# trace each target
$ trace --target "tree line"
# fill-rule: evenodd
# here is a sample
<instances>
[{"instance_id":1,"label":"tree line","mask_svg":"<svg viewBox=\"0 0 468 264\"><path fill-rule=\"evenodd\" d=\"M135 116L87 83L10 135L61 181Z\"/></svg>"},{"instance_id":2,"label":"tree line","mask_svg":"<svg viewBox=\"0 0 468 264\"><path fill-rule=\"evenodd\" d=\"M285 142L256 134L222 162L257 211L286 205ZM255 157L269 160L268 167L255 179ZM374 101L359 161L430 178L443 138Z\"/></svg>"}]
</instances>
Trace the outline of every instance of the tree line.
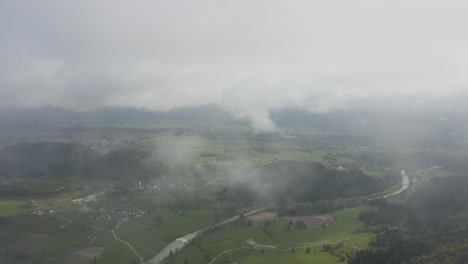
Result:
<instances>
[{"instance_id":1,"label":"tree line","mask_svg":"<svg viewBox=\"0 0 468 264\"><path fill-rule=\"evenodd\" d=\"M400 228L390 228L384 233L378 236L370 243L371 249L362 250L348 256L348 264L386 263L391 264L403 263L410 264L421 264L425 263L436 264L448 263L457 264L468 263L468 205L465 201L468 201L468 176L462 175L456 175L443 178L435 178L431 180L432 184L429 188L416 192L404 205L395 205L382 200L377 200L370 203L378 208L372 211L362 212L358 217L369 226L383 224Z\"/></svg>"},{"instance_id":2,"label":"tree line","mask_svg":"<svg viewBox=\"0 0 468 264\"><path fill-rule=\"evenodd\" d=\"M137 181L147 181L165 174L168 172L168 167L162 162L157 159L149 152L138 149L121 149L113 150L103 155L91 148L75 142L68 143L60 142L40 142L38 143L21 143L14 145L8 146L0 151L0 176L6 178L43 178L51 176L66 176L97 177L117 180L122 179Z\"/></svg>"}]
</instances>

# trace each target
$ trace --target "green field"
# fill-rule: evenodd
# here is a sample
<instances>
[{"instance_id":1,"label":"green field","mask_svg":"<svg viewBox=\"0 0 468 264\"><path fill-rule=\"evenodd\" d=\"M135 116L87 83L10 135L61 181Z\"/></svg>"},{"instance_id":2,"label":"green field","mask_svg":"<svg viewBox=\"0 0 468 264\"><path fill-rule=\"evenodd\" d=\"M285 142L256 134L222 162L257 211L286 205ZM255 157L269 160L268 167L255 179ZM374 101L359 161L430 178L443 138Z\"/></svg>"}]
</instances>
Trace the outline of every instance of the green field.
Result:
<instances>
[{"instance_id":1,"label":"green field","mask_svg":"<svg viewBox=\"0 0 468 264\"><path fill-rule=\"evenodd\" d=\"M27 208L26 209L27 203L27 201L19 201L5 200L1 200L0 203L0 217L9 217L18 215L23 214L23 215L31 212L32 210L33 209Z\"/></svg>"},{"instance_id":2,"label":"green field","mask_svg":"<svg viewBox=\"0 0 468 264\"><path fill-rule=\"evenodd\" d=\"M22 250L29 252L33 257L24 263L42 262L49 259L49 263L57 264L62 263L80 264L89 263L92 259L71 254L73 249L89 247L104 247L104 251L99 258L97 263L127 264L137 258L134 252L124 243L115 239L110 231L115 227L119 218L103 219L91 218L90 214L77 212L84 206L71 201L101 191L109 190L115 182L97 179L60 177L46 181L29 183L29 188L37 192L49 193L48 197L36 199L26 208L28 200L0 200L0 217L5 217L10 220L0 241L15 254ZM267 227L261 225L233 224L226 226L224 230L209 234L175 256L169 263L183 262L186 258L192 263L206 263L228 250L248 247L247 239L251 238L260 244L265 245L265 252L260 255L260 247L244 250L238 250L224 254L217 259L215 263L222 263L227 257L244 262L256 262L263 263L272 262L305 263L309 261L328 263L335 261L337 257L320 251L322 243L337 243L342 239L346 243L342 250L346 252L366 247L370 239L370 234L364 233L352 234L361 224L356 218L359 212L369 207L357 207L343 210L332 214L338 221L337 225L319 229L309 228L305 230L287 229L288 221L280 217L274 219L274 223ZM117 202L113 196L106 195L100 196L98 201L86 204L95 212L99 212L100 208L111 208L118 205L119 210L140 210L145 211L148 204L157 205L157 209L138 218L132 217L127 220L120 218L120 226L114 230L118 238L130 243L142 257L149 258L153 256L169 242L182 235L202 228L214 223L215 210L197 209L174 210L158 207L176 197L188 200L197 208L202 208L208 203L218 200L220 192L214 189L208 189L203 191L176 193L157 192L153 194L137 194ZM34 210L40 210L47 213L41 216L30 214ZM187 184L173 179L162 179L170 183ZM55 192L63 186L70 188L68 192ZM11 257L2 262L9 263L19 263ZM223 206L235 205L228 201L223 201ZM311 253L304 254L307 246L311 247ZM293 254L289 251L292 246L298 250ZM47 214L51 210L56 211L55 215ZM161 217L160 223L154 220Z\"/></svg>"},{"instance_id":3,"label":"green field","mask_svg":"<svg viewBox=\"0 0 468 264\"><path fill-rule=\"evenodd\" d=\"M118 237L130 243L142 256L149 257L154 255L166 244L180 236L197 230L209 225L214 221L212 212L208 211L195 211L186 213L190 216L181 216L168 209L159 209L150 215L144 216L134 220L122 222L119 229L115 230ZM158 217L162 217L162 224L156 223L154 219Z\"/></svg>"},{"instance_id":4,"label":"green field","mask_svg":"<svg viewBox=\"0 0 468 264\"><path fill-rule=\"evenodd\" d=\"M309 228L305 230L297 230L293 227L288 233L287 228L288 221L282 218L276 218L272 224L266 228L259 226L250 226L243 224L232 225L224 230L209 234L185 249L172 260L167 263L182 263L186 259L191 263L207 263L219 256L214 263L223 263L227 260L234 260L241 263L270 263L308 263L312 261L319 263L331 263L336 262L337 257L325 252L320 252L323 244L336 244L341 240L345 244L340 250L348 252L367 247L370 240L374 235L370 233L359 233L353 234L356 229L364 225L356 218L360 212L372 208L365 206L350 208L331 214L339 220L337 225L319 229ZM248 238L253 238L258 244L253 248L249 249ZM305 251L309 245L312 251L305 255ZM291 250L293 246L296 252L292 255ZM260 247L264 248L265 252L261 254Z\"/></svg>"},{"instance_id":5,"label":"green field","mask_svg":"<svg viewBox=\"0 0 468 264\"><path fill-rule=\"evenodd\" d=\"M100 247L104 247L104 251L99 258L97 263L114 263L118 264L119 263L126 264L138 258L135 255L128 247L128 246L119 241L115 240L111 232L104 232L96 238L96 240L90 246Z\"/></svg>"},{"instance_id":6,"label":"green field","mask_svg":"<svg viewBox=\"0 0 468 264\"><path fill-rule=\"evenodd\" d=\"M337 257L325 252L321 252L312 248L311 247L311 252L307 254L305 248L297 248L293 254L290 250L277 251L275 250L265 250L263 255L259 249L245 249L226 254L221 257L212 263L225 263L225 259L234 259L240 263L258 263L262 264L277 263L292 263L296 264L309 263L322 263L329 264L337 262Z\"/></svg>"},{"instance_id":7,"label":"green field","mask_svg":"<svg viewBox=\"0 0 468 264\"><path fill-rule=\"evenodd\" d=\"M157 179L157 183L177 187L145 192L128 190L123 196L115 192L116 187L134 187L135 182L62 175L54 175L36 180L25 181L20 185L14 185L21 190L27 190L33 197L4 197L0 202L0 219L5 225L1 226L0 248L11 248L13 253L21 251L29 252L33 257L23 262L0 256L0 263L33 263L37 261L59 264L63 263L82 264L93 260L72 254L73 249L89 247L105 247L97 263L128 264L138 257L124 242L115 239L111 231L128 243L144 258L151 258L168 243L180 236L208 226L214 223L215 217L231 206L234 213L249 210L240 202L223 198L223 188L230 182L229 173L204 175L167 175ZM265 226L261 222L250 227L246 222L239 224L228 224L223 230L208 234L177 254L169 263L183 263L186 258L192 264L205 264L219 256L214 263L225 263L226 259L246 263L335 263L338 257L322 251L322 244L336 244L342 240L345 245L339 251L348 252L366 248L373 235L369 233L353 233L363 225L357 218L358 213L371 208L362 206L341 210L330 215L337 219L337 225L323 228L301 230L294 228L288 229L288 220L280 217L273 219L271 225ZM368 152L372 148L341 146L317 146L296 143L294 136L268 135L263 139L243 128L225 127L215 128L225 131L232 129L242 130L246 138L227 139L207 136L199 147L193 148L193 154L188 162L195 166L206 168L214 168L225 160L236 161L255 167L281 160L303 160L324 162L331 167L354 162L353 155ZM159 129L187 129L191 131L210 131L205 125L144 125L140 128ZM71 200L102 192L105 193L94 202L79 204ZM127 132L108 136L114 140L137 135ZM377 177L383 176L383 171L366 167L362 169ZM439 174L450 174L440 170L432 170L426 179ZM154 143L146 143L141 149L154 150ZM44 216L30 215L35 209L46 212ZM83 138L92 138L96 136L93 132L84 132ZM259 244L251 249L247 242L249 238ZM139 216L124 214L130 211L138 211ZM85 206L92 210L85 213L79 211ZM147 133L144 137L153 138L155 134ZM56 211L55 216L48 214L51 210ZM311 253L305 253L307 247L311 247ZM96 124L97 128L107 124ZM134 127L127 124L122 127ZM180 207L173 205L183 203ZM296 252L291 253L292 246Z\"/></svg>"}]
</instances>

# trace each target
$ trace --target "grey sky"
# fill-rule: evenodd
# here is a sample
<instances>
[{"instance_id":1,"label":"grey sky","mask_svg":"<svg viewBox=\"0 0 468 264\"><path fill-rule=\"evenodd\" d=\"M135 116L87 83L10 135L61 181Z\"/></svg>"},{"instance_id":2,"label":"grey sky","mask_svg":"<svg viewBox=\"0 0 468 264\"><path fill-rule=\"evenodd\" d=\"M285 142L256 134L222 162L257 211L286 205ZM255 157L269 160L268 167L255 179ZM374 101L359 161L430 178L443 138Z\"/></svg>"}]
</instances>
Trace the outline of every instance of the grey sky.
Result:
<instances>
[{"instance_id":1,"label":"grey sky","mask_svg":"<svg viewBox=\"0 0 468 264\"><path fill-rule=\"evenodd\" d=\"M166 110L176 107L215 103L240 116L248 116L265 127L272 126L268 118L267 108L298 107L321 111L342 108L374 98L407 96L430 100L455 96L468 90L468 15L468 2L463 0L425 1L334 0L330 1L252 1L177 1L62 0L50 1L1 0L0 5L0 106L29 106L54 105L78 108L89 108L103 106L132 106Z\"/></svg>"}]
</instances>

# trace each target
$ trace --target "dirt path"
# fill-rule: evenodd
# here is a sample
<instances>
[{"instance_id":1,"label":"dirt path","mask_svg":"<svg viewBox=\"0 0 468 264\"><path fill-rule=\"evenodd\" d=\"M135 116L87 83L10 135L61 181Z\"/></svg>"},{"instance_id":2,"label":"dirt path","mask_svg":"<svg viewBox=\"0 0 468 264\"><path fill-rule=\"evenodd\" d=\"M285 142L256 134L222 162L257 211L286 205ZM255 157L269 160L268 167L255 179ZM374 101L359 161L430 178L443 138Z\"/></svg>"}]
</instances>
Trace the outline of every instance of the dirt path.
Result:
<instances>
[{"instance_id":1,"label":"dirt path","mask_svg":"<svg viewBox=\"0 0 468 264\"><path fill-rule=\"evenodd\" d=\"M59 227L63 229L64 229L64 227L72 223L74 221L70 219L65 217L54 214L55 216L66 220L70 222L64 224Z\"/></svg>"},{"instance_id":2,"label":"dirt path","mask_svg":"<svg viewBox=\"0 0 468 264\"><path fill-rule=\"evenodd\" d=\"M269 250L286 251L290 251L291 249L290 248L282 249L277 249L277 245L278 246L288 243L298 243L296 242L287 242L282 244L274 245L268 245L258 244L253 247L243 247L231 249L225 251L221 253L217 256L210 262L207 264L212 264L219 258L223 255L227 253L239 250L246 249L254 249L261 250L261 248L263 248ZM309 243L299 243L302 244L306 244L306 246L298 247L299 248L305 248L309 246L316 246L326 244L330 244L330 242L328 241L317 241L319 242Z\"/></svg>"},{"instance_id":3,"label":"dirt path","mask_svg":"<svg viewBox=\"0 0 468 264\"><path fill-rule=\"evenodd\" d=\"M143 260L143 259L138 252L134 249L132 245L125 241L117 237L116 233L114 231L115 228L119 226L120 222L119 222L113 229L108 232L111 232L112 233L115 239L127 245L134 253L140 260L140 261Z\"/></svg>"},{"instance_id":4,"label":"dirt path","mask_svg":"<svg viewBox=\"0 0 468 264\"><path fill-rule=\"evenodd\" d=\"M43 262L45 264L54 259L58 258L60 256L73 251L80 248L81 247L74 247L72 248L67 250L59 254L48 259Z\"/></svg>"},{"instance_id":5,"label":"dirt path","mask_svg":"<svg viewBox=\"0 0 468 264\"><path fill-rule=\"evenodd\" d=\"M191 240L198 235L201 234L203 230L207 230L212 227L220 226L231 223L239 219L239 215L237 215L218 223L216 223L185 235L176 239L169 243L152 258L144 263L150 263L159 264L164 263L164 261L167 257L169 252L171 251L173 252L178 249L179 251L183 249L186 245L181 241L186 241ZM260 213L266 210L265 208L261 208L245 213L245 218L255 214Z\"/></svg>"},{"instance_id":6,"label":"dirt path","mask_svg":"<svg viewBox=\"0 0 468 264\"><path fill-rule=\"evenodd\" d=\"M46 206L46 203L45 203L41 205L34 210L35 211L39 211L42 207Z\"/></svg>"},{"instance_id":7,"label":"dirt path","mask_svg":"<svg viewBox=\"0 0 468 264\"><path fill-rule=\"evenodd\" d=\"M207 264L213 264L218 258L227 253L239 250L246 249L254 249L261 250L262 247L265 250L289 251L290 251L292 247L283 249L277 249L278 246L290 243L293 244L299 244L304 246L297 247L297 249L306 248L312 246L319 246L325 244L338 244L338 242L337 241L333 242L326 240L322 240L324 241L319 241L310 243L290 242L280 243L282 244L274 245L257 244L253 247L243 247L226 250L218 255L210 262ZM378 235L383 233L378 233L380 234L375 234L347 243L350 245L361 241ZM346 238L339 241L342 241L348 240L352 237L348 237Z\"/></svg>"},{"instance_id":8,"label":"dirt path","mask_svg":"<svg viewBox=\"0 0 468 264\"><path fill-rule=\"evenodd\" d=\"M240 247L242 248L238 248L227 250L223 252L217 256L210 262L207 264L211 264L215 262L218 258L227 253L238 250L244 249L248 249L251 247Z\"/></svg>"},{"instance_id":9,"label":"dirt path","mask_svg":"<svg viewBox=\"0 0 468 264\"><path fill-rule=\"evenodd\" d=\"M301 242L289 241L275 245L256 244L255 247L264 247L276 249L278 247L282 245L289 244L293 244L304 245L298 248L301 248L309 246L314 246L326 244L338 244L338 242L336 241L322 240L323 241L311 242ZM378 233L380 234L375 234L362 238L358 240L349 242L348 244L352 244L383 233ZM343 239L338 240L341 241L346 241L352 238L350 236Z\"/></svg>"},{"instance_id":10,"label":"dirt path","mask_svg":"<svg viewBox=\"0 0 468 264\"><path fill-rule=\"evenodd\" d=\"M100 227L94 226L90 226L93 228L105 231L107 231L107 230Z\"/></svg>"},{"instance_id":11,"label":"dirt path","mask_svg":"<svg viewBox=\"0 0 468 264\"><path fill-rule=\"evenodd\" d=\"M65 182L55 181L44 181L38 180L40 181L33 181L35 182L39 182L54 183L66 184L73 185L85 188L86 189L90 189L90 187L74 183Z\"/></svg>"},{"instance_id":12,"label":"dirt path","mask_svg":"<svg viewBox=\"0 0 468 264\"><path fill-rule=\"evenodd\" d=\"M223 179L228 178L228 176L224 176L224 177L217 178L210 181L205 184L204 187L206 187L211 184L215 182Z\"/></svg>"}]
</instances>

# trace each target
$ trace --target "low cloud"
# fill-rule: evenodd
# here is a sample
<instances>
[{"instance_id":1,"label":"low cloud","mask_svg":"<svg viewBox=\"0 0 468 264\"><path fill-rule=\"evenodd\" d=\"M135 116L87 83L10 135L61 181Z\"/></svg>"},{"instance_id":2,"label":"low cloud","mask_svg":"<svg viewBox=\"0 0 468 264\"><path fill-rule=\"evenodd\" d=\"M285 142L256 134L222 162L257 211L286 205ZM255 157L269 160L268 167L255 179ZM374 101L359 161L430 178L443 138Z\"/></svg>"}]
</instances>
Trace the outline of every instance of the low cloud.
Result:
<instances>
[{"instance_id":1,"label":"low cloud","mask_svg":"<svg viewBox=\"0 0 468 264\"><path fill-rule=\"evenodd\" d=\"M268 114L271 109L293 107L317 111L349 108L367 102L393 97L415 97L417 101L433 98L450 98L467 89L468 37L465 33L468 5L463 1L372 1L368 0L328 2L294 1L235 1L224 2L202 1L91 1L52 1L28 2L7 0L0 2L0 106L29 107L51 105L82 109L106 106L132 106L160 110L213 103L219 105L237 116L250 118L253 127L259 130L273 130L275 126Z\"/></svg>"},{"instance_id":2,"label":"low cloud","mask_svg":"<svg viewBox=\"0 0 468 264\"><path fill-rule=\"evenodd\" d=\"M197 155L201 146L203 145L203 138L196 136L178 136L171 134L164 135L158 136L155 140L156 153L160 156L165 158L169 164L170 167L175 167L190 164L192 164L194 159Z\"/></svg>"}]
</instances>

